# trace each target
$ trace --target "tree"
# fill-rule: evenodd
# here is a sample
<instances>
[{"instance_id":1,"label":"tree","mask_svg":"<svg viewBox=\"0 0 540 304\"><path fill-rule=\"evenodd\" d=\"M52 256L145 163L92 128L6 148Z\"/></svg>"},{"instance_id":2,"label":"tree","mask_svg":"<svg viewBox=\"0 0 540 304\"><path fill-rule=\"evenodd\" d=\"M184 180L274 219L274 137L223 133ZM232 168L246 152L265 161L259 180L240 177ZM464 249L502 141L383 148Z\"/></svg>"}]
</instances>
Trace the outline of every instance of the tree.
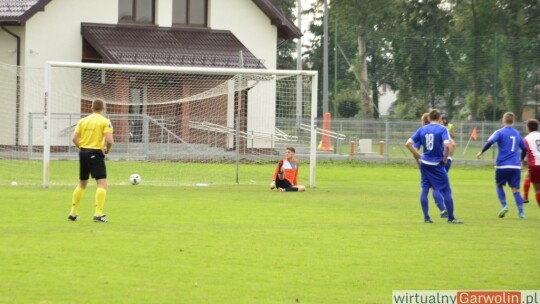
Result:
<instances>
[{"instance_id":1,"label":"tree","mask_svg":"<svg viewBox=\"0 0 540 304\"><path fill-rule=\"evenodd\" d=\"M318 0L313 3L311 7L306 9L304 13L311 15L313 22L309 24L308 29L313 35L310 41L307 41L308 46L304 63L307 69L313 70L317 70L319 74L318 81L318 89L317 96L318 100L322 100L323 76L323 55L322 38L323 34L322 21L322 13L323 7L322 0ZM317 111L319 117L322 112L322 103L319 101ZM333 66L330 63L329 66Z\"/></svg>"},{"instance_id":2,"label":"tree","mask_svg":"<svg viewBox=\"0 0 540 304\"><path fill-rule=\"evenodd\" d=\"M524 75L522 68L522 58L526 57L531 48L532 39L525 39L534 37L538 39L539 35L538 28L540 4L537 0L501 0L496 2L496 7L501 13L501 24L505 25L502 29L506 36L507 41L506 48L510 58L506 61L501 76L503 80L505 96L507 100L507 105L510 110L516 114L518 118L521 118L521 111L525 101L523 99L522 75ZM503 72L510 71L507 73Z\"/></svg>"},{"instance_id":3,"label":"tree","mask_svg":"<svg viewBox=\"0 0 540 304\"><path fill-rule=\"evenodd\" d=\"M465 117L475 119L499 119L499 112L511 110L520 118L523 107L527 100L536 102L536 109L540 106L540 5L539 0L397 0L335 0L330 3L330 44L334 46L339 56L329 56L330 75L336 72L339 77L328 81L334 86L333 102L337 106L336 99L341 91L351 91L362 92L362 117L370 119L372 110L378 108L378 87L382 84L388 84L398 92L398 100L394 108L399 118L416 118L430 108L437 107L454 117ZM309 68L322 71L322 23L319 19L309 27L315 37L307 51ZM322 1L318 1L310 12L322 16ZM370 104L366 103L366 92L370 93ZM336 36L339 42L333 43Z\"/></svg>"},{"instance_id":4,"label":"tree","mask_svg":"<svg viewBox=\"0 0 540 304\"><path fill-rule=\"evenodd\" d=\"M341 93L336 97L336 101L338 104L338 112L341 117L347 118L354 117L359 111L359 105L357 101L359 96L359 94L355 92L349 91L345 91Z\"/></svg>"},{"instance_id":5,"label":"tree","mask_svg":"<svg viewBox=\"0 0 540 304\"><path fill-rule=\"evenodd\" d=\"M378 88L380 84L391 82L388 76L387 70L391 64L391 58L387 56L384 50L387 46L387 40L372 39L381 31L388 30L391 26L390 20L394 20L396 15L395 6L396 0L384 0L372 1L366 0L360 1L344 0L332 2L331 16L341 24L342 34L350 43L343 43L355 60L347 60L355 77L361 94L361 109L363 118L370 118L379 116L378 110L379 106L378 101Z\"/></svg>"},{"instance_id":6,"label":"tree","mask_svg":"<svg viewBox=\"0 0 540 304\"><path fill-rule=\"evenodd\" d=\"M465 60L462 61L464 67L469 67L463 75L471 80L475 94L474 100L470 100L470 109L473 120L482 107L480 96L490 93L496 105L500 95L504 97L506 109L513 112L520 118L527 92L532 93L534 85L530 78L538 67L538 61L539 51L534 47L538 45L540 30L540 3L535 0L503 0L499 1L483 0L454 0L455 9L456 31L461 31L467 36L473 36L473 46L464 50ZM495 108L493 108L493 119L499 119L495 114ZM524 83L529 83L526 89Z\"/></svg>"},{"instance_id":7,"label":"tree","mask_svg":"<svg viewBox=\"0 0 540 304\"><path fill-rule=\"evenodd\" d=\"M296 42L288 39L280 39L278 36L277 47L277 67L280 69L287 69L292 70L296 69L296 59L291 55L296 53ZM296 0L273 0L274 4L279 7L286 17L293 21L297 19L296 18L294 12Z\"/></svg>"},{"instance_id":8,"label":"tree","mask_svg":"<svg viewBox=\"0 0 540 304\"><path fill-rule=\"evenodd\" d=\"M455 22L453 30L455 36L463 41L462 45L458 50L460 59L456 63L454 67L460 78L466 80L460 84L462 89L461 95L466 95L468 108L472 120L479 118L492 118L491 116L487 116L482 104L486 99L486 95L491 94L491 101L495 102L498 95L496 88L500 86L496 76L498 67L498 62L496 62L498 55L496 37L493 33L492 22L500 18L497 12L493 8L493 1L489 0L458 0L453 2L455 4L454 13L454 20ZM473 96L468 93L471 90L473 91ZM492 117L497 113L494 109Z\"/></svg>"},{"instance_id":9,"label":"tree","mask_svg":"<svg viewBox=\"0 0 540 304\"><path fill-rule=\"evenodd\" d=\"M449 45L450 31L452 23L451 11L443 5L441 0L413 0L402 2L400 6L399 31L402 35L393 39L392 43L395 59L397 86L399 90L398 103L405 103L422 107L417 112L425 112L429 107L434 108L448 95L449 82L453 80L452 70L449 64L452 60Z\"/></svg>"}]
</instances>

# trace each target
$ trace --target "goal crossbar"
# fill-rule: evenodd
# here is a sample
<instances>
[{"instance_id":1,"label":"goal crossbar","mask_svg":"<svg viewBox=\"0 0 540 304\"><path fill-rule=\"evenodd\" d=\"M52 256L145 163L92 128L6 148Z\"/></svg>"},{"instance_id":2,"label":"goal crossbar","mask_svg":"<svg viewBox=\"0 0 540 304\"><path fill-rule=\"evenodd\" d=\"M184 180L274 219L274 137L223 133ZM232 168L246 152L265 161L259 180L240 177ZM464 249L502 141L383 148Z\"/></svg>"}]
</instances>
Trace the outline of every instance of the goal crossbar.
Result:
<instances>
[{"instance_id":1,"label":"goal crossbar","mask_svg":"<svg viewBox=\"0 0 540 304\"><path fill-rule=\"evenodd\" d=\"M303 70L279 70L257 69L228 68L192 67L178 67L166 66L144 65L136 65L89 63L66 62L54 61L48 61L45 65L46 68L56 67L77 68L91 68L112 70L135 71L143 72L146 71L152 71L169 72L189 74L210 74L233 75L241 74L250 75L265 75L288 76L295 76L299 75L306 76L315 76L319 73L317 71Z\"/></svg>"}]
</instances>

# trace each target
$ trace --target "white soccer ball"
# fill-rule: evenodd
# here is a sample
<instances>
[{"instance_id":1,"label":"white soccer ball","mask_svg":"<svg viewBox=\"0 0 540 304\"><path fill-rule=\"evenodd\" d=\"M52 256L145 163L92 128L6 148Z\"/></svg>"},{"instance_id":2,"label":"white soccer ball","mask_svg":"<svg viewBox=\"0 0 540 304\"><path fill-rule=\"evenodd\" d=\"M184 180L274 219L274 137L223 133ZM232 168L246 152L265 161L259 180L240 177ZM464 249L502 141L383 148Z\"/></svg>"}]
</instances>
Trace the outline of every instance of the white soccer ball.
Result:
<instances>
[{"instance_id":1,"label":"white soccer ball","mask_svg":"<svg viewBox=\"0 0 540 304\"><path fill-rule=\"evenodd\" d=\"M129 179L132 185L137 185L141 183L141 179L142 180L140 175L138 174L132 174Z\"/></svg>"}]
</instances>

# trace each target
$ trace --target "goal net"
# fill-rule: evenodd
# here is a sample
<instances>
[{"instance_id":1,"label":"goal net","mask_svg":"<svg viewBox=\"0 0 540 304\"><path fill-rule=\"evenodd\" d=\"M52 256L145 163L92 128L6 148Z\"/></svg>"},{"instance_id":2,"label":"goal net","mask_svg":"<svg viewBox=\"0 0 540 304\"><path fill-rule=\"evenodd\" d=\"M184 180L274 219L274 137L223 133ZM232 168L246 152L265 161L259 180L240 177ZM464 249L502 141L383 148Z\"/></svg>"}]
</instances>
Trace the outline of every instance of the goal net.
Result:
<instances>
[{"instance_id":1,"label":"goal net","mask_svg":"<svg viewBox=\"0 0 540 304\"><path fill-rule=\"evenodd\" d=\"M32 158L41 156L43 161L43 186L71 183L77 178L78 151L70 141L78 120L90 113L92 100L101 99L106 103L105 116L110 119L114 128L115 143L108 157L108 183L127 184L132 172L141 175L143 184L162 185L258 184L270 182L276 159L283 157L285 147L294 147L303 165L301 171L305 178L303 183L314 187L316 140L315 128L317 72L304 71L193 68L49 62L44 69L44 95L41 99L41 111L32 112L23 110L32 128L25 131L33 149Z\"/></svg>"},{"instance_id":2,"label":"goal net","mask_svg":"<svg viewBox=\"0 0 540 304\"><path fill-rule=\"evenodd\" d=\"M0 135L0 166L1 170L0 179L0 186L21 185L40 185L42 181L43 161L43 147L33 147L33 141L36 137L43 138L43 73L43 69L37 69L25 68L12 65L0 64L0 121L2 125L2 131Z\"/></svg>"}]
</instances>

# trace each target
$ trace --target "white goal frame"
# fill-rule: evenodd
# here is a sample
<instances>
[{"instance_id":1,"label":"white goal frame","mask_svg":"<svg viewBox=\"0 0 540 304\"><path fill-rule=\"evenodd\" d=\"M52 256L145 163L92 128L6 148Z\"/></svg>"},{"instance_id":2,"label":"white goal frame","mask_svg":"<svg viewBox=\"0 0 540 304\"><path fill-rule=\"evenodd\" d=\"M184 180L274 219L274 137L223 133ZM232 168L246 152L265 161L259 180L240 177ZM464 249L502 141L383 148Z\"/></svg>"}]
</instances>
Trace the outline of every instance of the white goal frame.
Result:
<instances>
[{"instance_id":1,"label":"white goal frame","mask_svg":"<svg viewBox=\"0 0 540 304\"><path fill-rule=\"evenodd\" d=\"M96 68L114 70L145 72L155 71L188 74L199 74L210 75L214 74L227 75L257 75L280 76L307 76L312 78L311 85L310 141L310 179L309 184L310 188L315 187L316 154L317 144L317 93L318 75L317 71L291 70L275 70L253 69L231 68L180 67L140 65L131 65L109 64L70 62L49 61L45 63L44 71L43 116L43 188L49 188L49 181L51 154L51 131L50 133L51 115L50 110L55 102L55 97L52 93L51 73L53 68L57 67L64 68Z\"/></svg>"}]
</instances>

